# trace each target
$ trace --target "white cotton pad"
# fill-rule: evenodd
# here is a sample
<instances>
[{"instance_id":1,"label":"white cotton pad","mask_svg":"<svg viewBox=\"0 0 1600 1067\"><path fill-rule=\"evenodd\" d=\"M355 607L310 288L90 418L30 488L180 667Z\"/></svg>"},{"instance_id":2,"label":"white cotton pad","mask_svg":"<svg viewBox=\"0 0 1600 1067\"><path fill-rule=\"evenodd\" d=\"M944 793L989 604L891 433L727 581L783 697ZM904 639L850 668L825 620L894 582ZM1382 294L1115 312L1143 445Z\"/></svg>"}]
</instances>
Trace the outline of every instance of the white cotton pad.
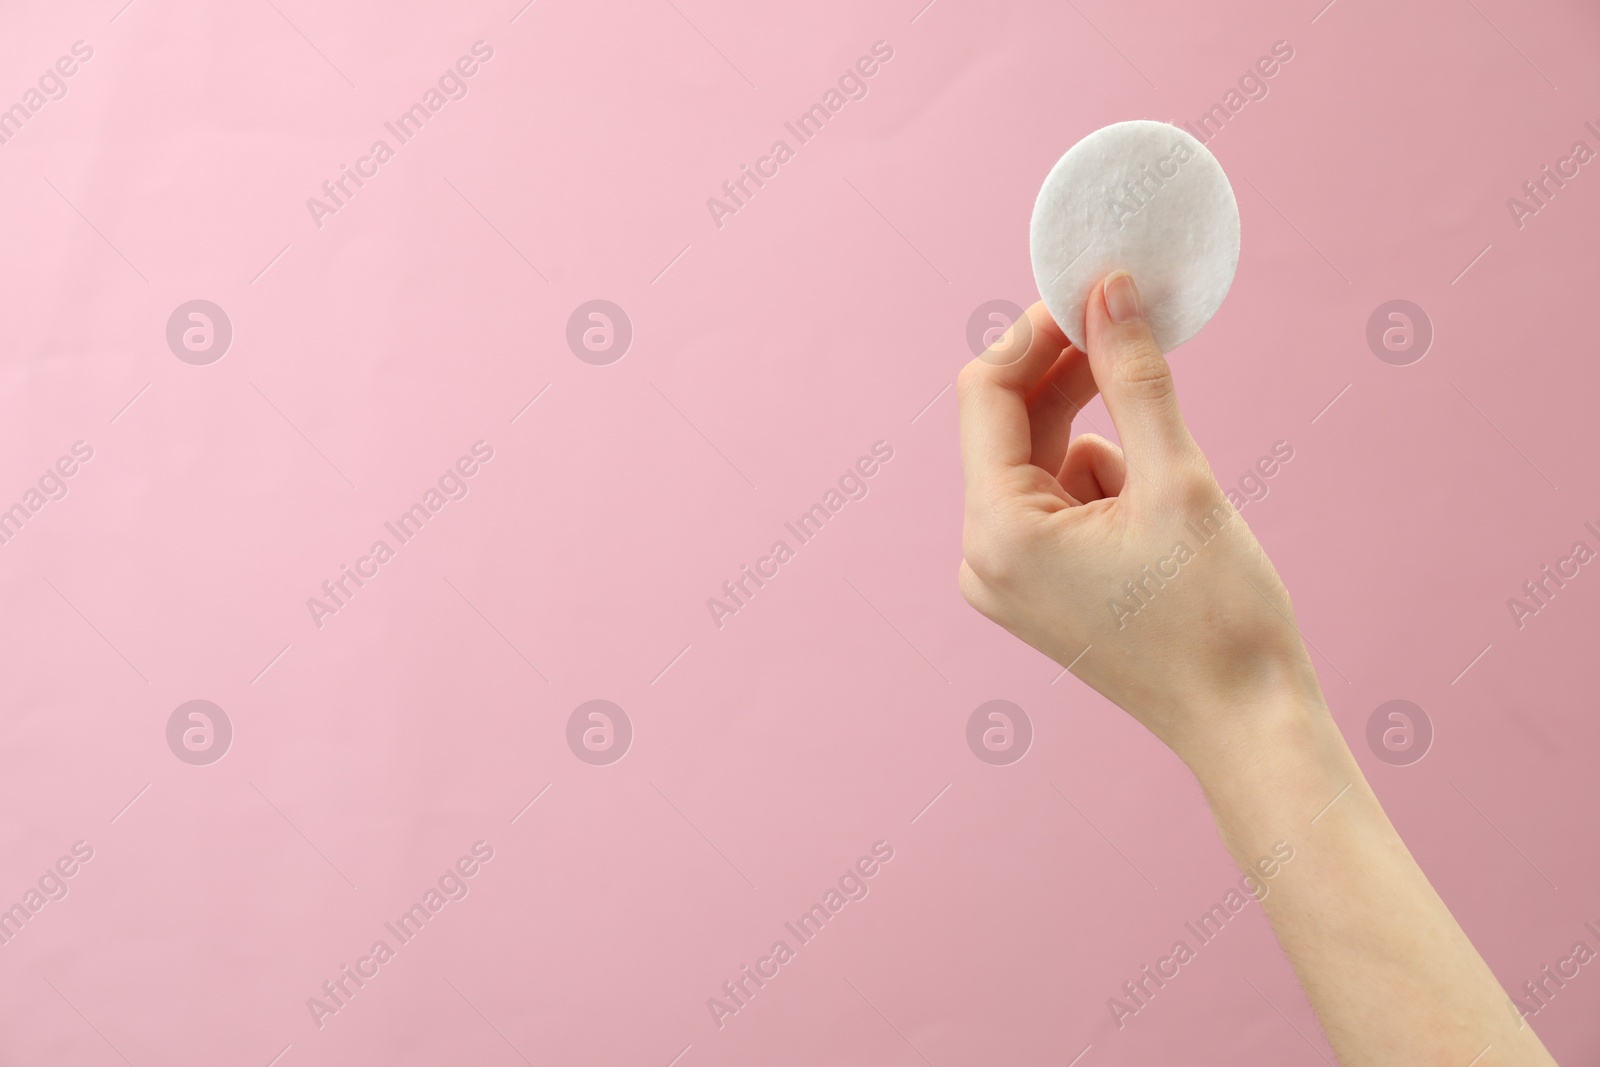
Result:
<instances>
[{"instance_id":1,"label":"white cotton pad","mask_svg":"<svg viewBox=\"0 0 1600 1067\"><path fill-rule=\"evenodd\" d=\"M1038 290L1050 313L1075 345L1085 349L1085 305L1096 283L1119 268L1131 272L1158 345L1166 353L1194 336L1219 308L1234 278L1240 246L1240 213L1230 183L1215 157L1193 135L1163 122L1139 120L1116 123L1091 133L1069 149L1051 169L1036 199L1030 226L1031 260Z\"/></svg>"}]
</instances>

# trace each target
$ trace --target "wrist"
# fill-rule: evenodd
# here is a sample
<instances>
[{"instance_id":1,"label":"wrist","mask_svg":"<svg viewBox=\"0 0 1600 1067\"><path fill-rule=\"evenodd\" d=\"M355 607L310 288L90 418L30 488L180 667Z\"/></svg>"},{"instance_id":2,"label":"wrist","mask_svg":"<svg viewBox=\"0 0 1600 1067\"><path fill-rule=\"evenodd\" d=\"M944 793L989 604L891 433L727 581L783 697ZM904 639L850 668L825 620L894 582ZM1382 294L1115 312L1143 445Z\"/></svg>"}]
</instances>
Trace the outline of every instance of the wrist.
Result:
<instances>
[{"instance_id":1,"label":"wrist","mask_svg":"<svg viewBox=\"0 0 1600 1067\"><path fill-rule=\"evenodd\" d=\"M1363 777L1320 693L1289 685L1237 703L1213 720L1213 727L1173 748L1196 778L1220 822L1241 820L1252 823L1268 817L1274 824L1290 817L1304 823L1313 817L1343 789Z\"/></svg>"}]
</instances>

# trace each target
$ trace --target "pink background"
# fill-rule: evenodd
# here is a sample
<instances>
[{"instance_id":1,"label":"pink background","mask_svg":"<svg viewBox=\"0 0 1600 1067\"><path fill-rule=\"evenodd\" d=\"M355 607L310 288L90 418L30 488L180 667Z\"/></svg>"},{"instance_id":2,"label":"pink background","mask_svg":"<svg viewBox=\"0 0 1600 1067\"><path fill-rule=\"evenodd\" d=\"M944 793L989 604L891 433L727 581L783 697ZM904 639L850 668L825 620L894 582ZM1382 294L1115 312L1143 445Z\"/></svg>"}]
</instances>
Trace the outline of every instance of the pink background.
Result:
<instances>
[{"instance_id":1,"label":"pink background","mask_svg":"<svg viewBox=\"0 0 1600 1067\"><path fill-rule=\"evenodd\" d=\"M1587 4L1163 4L662 0L409 5L95 0L0 10L0 107L16 102L79 39L94 55L0 151L0 506L11 506L79 439L95 454L0 552L4 678L0 906L19 900L80 839L94 855L0 951L0 1060L76 1064L968 1064L1319 1063L1329 1052L1259 909L1244 913L1120 1030L1106 1003L1236 882L1195 785L1177 761L1122 714L965 606L956 589L961 489L952 391L974 308L1033 299L1025 233L1034 191L1058 155L1089 130L1123 118L1196 119L1281 39L1295 54L1211 144L1235 184L1244 228L1231 298L1173 362L1188 419L1226 486L1283 440L1295 454L1244 513L1289 584L1337 719L1422 865L1508 989L1556 964L1600 917L1593 668L1600 574L1587 567L1519 631L1505 602L1600 520L1594 434L1598 174L1590 164L1519 230L1504 202L1600 123L1600 16ZM705 602L881 439L895 454L830 524L719 630ZM314 626L305 602L481 439L495 458L336 615ZM305 204L479 39L495 50L468 86L319 230ZM705 1005L878 840L894 860L720 1030ZM705 204L880 39L894 51L854 100L719 229ZM321 1029L305 1004L480 839L495 857ZM1533 1020L1557 1058L1578 1063L1600 1048L1600 970L1589 966ZM1396 697L1420 704L1437 734L1424 760L1391 767L1364 740L1372 709ZM966 746L967 716L991 698L1019 703L1036 735L1019 763L988 766ZM1392 298L1417 302L1436 332L1425 359L1392 367L1367 348L1367 317ZM620 704L635 730L625 759L594 767L567 747L568 715L596 697ZM624 307L635 335L621 361L591 366L567 349L568 316L597 297ZM190 366L166 346L168 315L196 297L225 309L235 337L219 362ZM223 707L235 733L224 759L195 767L167 747L168 716L194 698Z\"/></svg>"}]
</instances>

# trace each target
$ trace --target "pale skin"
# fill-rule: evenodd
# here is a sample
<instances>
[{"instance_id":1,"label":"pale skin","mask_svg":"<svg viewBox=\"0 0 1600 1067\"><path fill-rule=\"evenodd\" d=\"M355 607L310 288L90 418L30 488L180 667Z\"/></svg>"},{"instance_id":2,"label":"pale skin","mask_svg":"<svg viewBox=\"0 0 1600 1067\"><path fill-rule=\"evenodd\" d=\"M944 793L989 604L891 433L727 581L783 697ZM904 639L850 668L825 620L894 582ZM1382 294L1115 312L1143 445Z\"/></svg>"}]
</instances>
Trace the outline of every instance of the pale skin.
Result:
<instances>
[{"instance_id":1,"label":"pale skin","mask_svg":"<svg viewBox=\"0 0 1600 1067\"><path fill-rule=\"evenodd\" d=\"M1293 861L1276 870L1262 905L1343 1067L1532 1067L1555 1063L1512 1003L1394 830L1329 712L1287 591L1260 545L1226 499L1181 415L1169 366L1147 327L1132 278L1118 271L1096 286L1086 309L1087 355L1072 345L1039 302L994 347L963 369L958 382L966 495L960 590L973 607L1060 664L1146 727L1187 765L1202 787L1225 845L1242 870L1251 875L1279 841L1294 848ZM1090 433L1072 437L1073 418L1097 393L1104 398L1122 447Z\"/></svg>"}]
</instances>

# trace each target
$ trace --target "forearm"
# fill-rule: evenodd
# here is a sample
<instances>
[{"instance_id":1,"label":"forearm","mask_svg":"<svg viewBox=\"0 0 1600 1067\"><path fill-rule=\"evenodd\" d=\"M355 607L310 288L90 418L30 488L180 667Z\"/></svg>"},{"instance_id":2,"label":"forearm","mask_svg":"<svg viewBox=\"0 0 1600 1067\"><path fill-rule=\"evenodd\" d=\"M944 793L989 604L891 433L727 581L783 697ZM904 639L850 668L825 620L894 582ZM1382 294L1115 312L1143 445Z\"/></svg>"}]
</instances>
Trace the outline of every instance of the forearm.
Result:
<instances>
[{"instance_id":1,"label":"forearm","mask_svg":"<svg viewBox=\"0 0 1600 1067\"><path fill-rule=\"evenodd\" d=\"M1257 864L1281 841L1293 848L1293 859L1266 882L1263 907L1344 1067L1440 1065L1447 1067L1505 1067L1554 1063L1433 889L1386 816L1322 702L1298 694L1254 714L1249 732L1229 745L1179 753L1193 769L1209 801L1223 840L1241 869L1263 879Z\"/></svg>"}]
</instances>

